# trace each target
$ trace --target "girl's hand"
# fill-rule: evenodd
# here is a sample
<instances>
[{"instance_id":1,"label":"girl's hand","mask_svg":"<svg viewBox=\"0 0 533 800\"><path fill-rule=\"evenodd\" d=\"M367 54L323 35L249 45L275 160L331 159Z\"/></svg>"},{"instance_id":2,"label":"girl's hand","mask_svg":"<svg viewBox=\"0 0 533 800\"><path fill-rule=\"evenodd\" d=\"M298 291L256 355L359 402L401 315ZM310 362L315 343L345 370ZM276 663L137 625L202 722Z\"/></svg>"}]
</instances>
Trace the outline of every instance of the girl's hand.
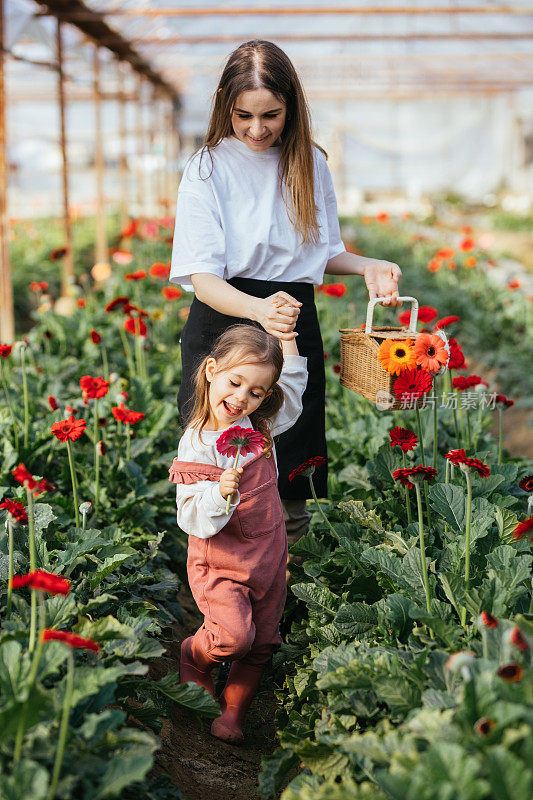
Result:
<instances>
[{"instance_id":1,"label":"girl's hand","mask_svg":"<svg viewBox=\"0 0 533 800\"><path fill-rule=\"evenodd\" d=\"M238 469L230 468L226 469L221 475L219 480L220 492L223 498L226 499L238 490L241 475L243 471L242 467L236 468Z\"/></svg>"},{"instance_id":2,"label":"girl's hand","mask_svg":"<svg viewBox=\"0 0 533 800\"><path fill-rule=\"evenodd\" d=\"M373 259L365 266L364 273L364 277L369 293L370 300L380 296L385 298L380 304L384 306L398 306L402 304L398 299L399 293L397 283L402 274L400 267L396 264L391 262Z\"/></svg>"},{"instance_id":3,"label":"girl's hand","mask_svg":"<svg viewBox=\"0 0 533 800\"><path fill-rule=\"evenodd\" d=\"M265 299L257 299L255 306L255 310L254 319L269 333L282 340L289 341L293 340L297 335L294 330L299 313L301 303L287 293L280 291Z\"/></svg>"}]
</instances>

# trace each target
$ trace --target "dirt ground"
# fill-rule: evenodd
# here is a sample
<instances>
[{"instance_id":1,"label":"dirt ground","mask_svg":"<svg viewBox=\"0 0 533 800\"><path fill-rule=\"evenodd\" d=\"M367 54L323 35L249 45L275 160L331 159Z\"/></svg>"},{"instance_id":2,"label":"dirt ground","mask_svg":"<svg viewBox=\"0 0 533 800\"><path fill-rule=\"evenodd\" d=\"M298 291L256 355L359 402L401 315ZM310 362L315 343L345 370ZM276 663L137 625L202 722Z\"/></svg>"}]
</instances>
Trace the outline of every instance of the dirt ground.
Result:
<instances>
[{"instance_id":1,"label":"dirt ground","mask_svg":"<svg viewBox=\"0 0 533 800\"><path fill-rule=\"evenodd\" d=\"M225 743L210 734L211 720L201 719L177 705L171 719L165 721L161 733L162 747L155 757L157 765L179 789L184 800L242 800L260 800L257 787L261 756L272 753L276 746L274 717L277 703L268 678L263 684L249 711L244 730L245 738L243 745L236 746ZM183 585L179 594L179 600L184 616L183 621L175 626L176 644L172 649L173 669L179 669L179 646L182 640L193 633L202 622L202 617L196 606L187 586Z\"/></svg>"}]
</instances>

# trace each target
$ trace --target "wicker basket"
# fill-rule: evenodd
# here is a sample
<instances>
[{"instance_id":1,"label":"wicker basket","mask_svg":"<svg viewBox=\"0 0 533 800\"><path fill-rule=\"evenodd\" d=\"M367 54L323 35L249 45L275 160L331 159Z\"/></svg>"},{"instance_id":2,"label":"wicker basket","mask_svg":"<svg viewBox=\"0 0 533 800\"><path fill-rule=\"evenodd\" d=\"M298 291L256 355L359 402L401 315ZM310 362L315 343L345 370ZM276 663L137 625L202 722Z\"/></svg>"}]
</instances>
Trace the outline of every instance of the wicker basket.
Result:
<instances>
[{"instance_id":1,"label":"wicker basket","mask_svg":"<svg viewBox=\"0 0 533 800\"><path fill-rule=\"evenodd\" d=\"M418 313L418 302L414 297L404 296L399 300L411 302L411 314L408 328L400 327L373 327L373 312L376 304L384 299L379 297L369 301L365 329L341 329L341 364L340 381L342 385L373 402L382 410L399 410L402 406L401 401L395 398L392 387L396 376L390 374L383 369L377 355L381 342L385 339L405 339L409 337L413 339L418 335L416 329Z\"/></svg>"}]
</instances>

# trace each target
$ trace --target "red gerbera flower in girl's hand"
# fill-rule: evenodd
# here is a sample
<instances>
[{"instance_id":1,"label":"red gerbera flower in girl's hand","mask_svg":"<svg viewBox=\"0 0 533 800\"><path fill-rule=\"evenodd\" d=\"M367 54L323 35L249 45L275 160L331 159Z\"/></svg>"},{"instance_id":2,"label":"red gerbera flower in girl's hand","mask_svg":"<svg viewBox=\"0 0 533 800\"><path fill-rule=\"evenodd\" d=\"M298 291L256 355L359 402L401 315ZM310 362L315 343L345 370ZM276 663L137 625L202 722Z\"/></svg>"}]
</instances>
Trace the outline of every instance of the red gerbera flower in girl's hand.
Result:
<instances>
[{"instance_id":1,"label":"red gerbera flower in girl's hand","mask_svg":"<svg viewBox=\"0 0 533 800\"><path fill-rule=\"evenodd\" d=\"M223 455L234 458L233 469L237 468L239 456L241 454L246 455L250 453L257 454L263 449L265 443L263 435L252 428L245 428L238 426L232 426L221 434L218 438L216 444L217 450ZM226 506L226 514L228 514L232 495L228 495Z\"/></svg>"},{"instance_id":2,"label":"red gerbera flower in girl's hand","mask_svg":"<svg viewBox=\"0 0 533 800\"><path fill-rule=\"evenodd\" d=\"M412 450L418 445L418 438L414 432L408 429L403 428L396 426L389 431L390 445L392 447L400 446L403 452L407 452Z\"/></svg>"},{"instance_id":3,"label":"red gerbera flower in girl's hand","mask_svg":"<svg viewBox=\"0 0 533 800\"><path fill-rule=\"evenodd\" d=\"M263 448L265 443L263 435L252 428L245 428L238 426L233 426L224 431L217 440L216 445L218 451L223 455L230 457L236 457L238 453L245 455L249 453L258 454Z\"/></svg>"}]
</instances>

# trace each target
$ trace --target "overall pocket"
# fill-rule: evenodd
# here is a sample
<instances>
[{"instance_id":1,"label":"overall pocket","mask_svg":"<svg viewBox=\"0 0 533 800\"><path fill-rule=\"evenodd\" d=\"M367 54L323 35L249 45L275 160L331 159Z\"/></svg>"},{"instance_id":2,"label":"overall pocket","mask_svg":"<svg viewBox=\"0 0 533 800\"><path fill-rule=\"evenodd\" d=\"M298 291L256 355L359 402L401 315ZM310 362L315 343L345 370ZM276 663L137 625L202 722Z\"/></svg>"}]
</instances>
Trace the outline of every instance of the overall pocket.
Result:
<instances>
[{"instance_id":1,"label":"overall pocket","mask_svg":"<svg viewBox=\"0 0 533 800\"><path fill-rule=\"evenodd\" d=\"M277 490L277 481L272 475L266 482L249 491L242 493L240 502L236 510L243 536L250 539L268 535L274 532L283 521L283 512L280 499Z\"/></svg>"}]
</instances>

